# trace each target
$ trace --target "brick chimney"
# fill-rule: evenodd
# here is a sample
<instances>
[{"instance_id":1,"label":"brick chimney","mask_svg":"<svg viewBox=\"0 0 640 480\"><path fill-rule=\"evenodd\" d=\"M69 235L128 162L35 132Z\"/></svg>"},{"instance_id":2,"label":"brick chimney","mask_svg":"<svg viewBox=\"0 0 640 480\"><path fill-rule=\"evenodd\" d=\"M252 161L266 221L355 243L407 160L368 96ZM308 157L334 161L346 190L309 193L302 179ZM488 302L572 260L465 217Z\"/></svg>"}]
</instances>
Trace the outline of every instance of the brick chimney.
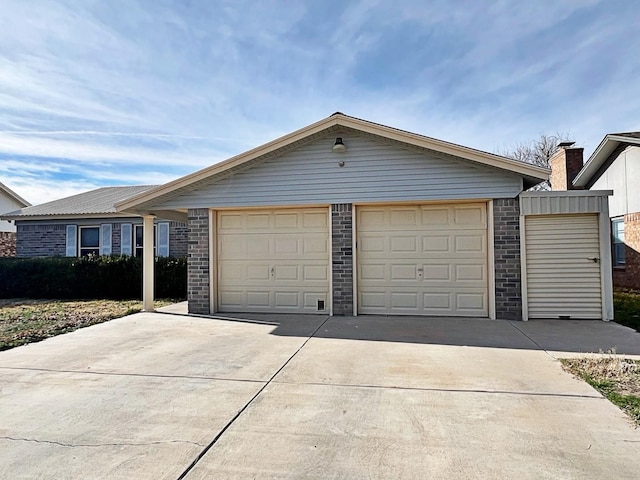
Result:
<instances>
[{"instance_id":1,"label":"brick chimney","mask_svg":"<svg viewBox=\"0 0 640 480\"><path fill-rule=\"evenodd\" d=\"M572 147L575 142L561 142L557 150L552 156L549 161L551 172L550 178L551 190L571 190L576 189L573 185L573 181L583 166L583 148Z\"/></svg>"}]
</instances>

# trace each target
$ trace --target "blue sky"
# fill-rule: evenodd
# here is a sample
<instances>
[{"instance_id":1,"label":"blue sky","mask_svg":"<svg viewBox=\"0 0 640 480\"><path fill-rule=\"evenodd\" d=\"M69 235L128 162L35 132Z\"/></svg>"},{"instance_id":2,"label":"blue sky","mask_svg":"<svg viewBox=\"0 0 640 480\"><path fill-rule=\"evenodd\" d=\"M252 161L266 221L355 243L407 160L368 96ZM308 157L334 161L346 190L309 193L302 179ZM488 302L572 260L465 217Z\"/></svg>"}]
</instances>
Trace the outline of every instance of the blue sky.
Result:
<instances>
[{"instance_id":1,"label":"blue sky","mask_svg":"<svg viewBox=\"0 0 640 480\"><path fill-rule=\"evenodd\" d=\"M0 0L0 180L32 203L39 203L105 185L164 183L247 150L338 112L483 150L498 152L546 133L566 132L590 154L607 132L640 130L640 11L633 0L439 1L374 1L116 0L48 1Z\"/></svg>"}]
</instances>

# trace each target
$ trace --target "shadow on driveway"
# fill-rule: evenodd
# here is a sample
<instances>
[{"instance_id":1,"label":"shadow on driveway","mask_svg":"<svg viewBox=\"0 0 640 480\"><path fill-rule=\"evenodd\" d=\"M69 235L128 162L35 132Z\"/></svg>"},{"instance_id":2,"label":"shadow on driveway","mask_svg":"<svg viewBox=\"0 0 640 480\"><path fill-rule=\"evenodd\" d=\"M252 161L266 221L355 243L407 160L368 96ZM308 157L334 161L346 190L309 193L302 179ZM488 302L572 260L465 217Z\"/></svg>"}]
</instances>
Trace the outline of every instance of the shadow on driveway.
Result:
<instances>
[{"instance_id":1,"label":"shadow on driveway","mask_svg":"<svg viewBox=\"0 0 640 480\"><path fill-rule=\"evenodd\" d=\"M365 315L354 317L329 317L313 337L322 338L443 345L535 350L582 353L613 352L628 355L640 355L640 333L616 323L591 320L532 320L527 322L471 318L441 317L376 316ZM309 336L317 327L322 316L285 314L255 314L237 313L213 317L237 321L270 325L274 326L273 335L288 336Z\"/></svg>"}]
</instances>

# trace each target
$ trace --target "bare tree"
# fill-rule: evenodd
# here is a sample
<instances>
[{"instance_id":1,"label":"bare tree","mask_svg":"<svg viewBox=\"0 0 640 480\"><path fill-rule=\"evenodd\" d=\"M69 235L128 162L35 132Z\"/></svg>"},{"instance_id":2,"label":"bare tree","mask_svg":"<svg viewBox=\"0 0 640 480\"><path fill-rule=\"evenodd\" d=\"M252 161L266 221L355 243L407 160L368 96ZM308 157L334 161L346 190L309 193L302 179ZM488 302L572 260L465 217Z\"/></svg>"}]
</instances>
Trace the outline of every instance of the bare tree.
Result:
<instances>
[{"instance_id":1,"label":"bare tree","mask_svg":"<svg viewBox=\"0 0 640 480\"><path fill-rule=\"evenodd\" d=\"M538 138L529 142L525 142L517 144L500 152L503 156L542 167L549 168L549 160L558 148L558 145L562 142L568 141L569 135L566 133L557 133L553 135L540 134ZM530 189L533 190L550 190L550 185L549 181L544 181Z\"/></svg>"}]
</instances>

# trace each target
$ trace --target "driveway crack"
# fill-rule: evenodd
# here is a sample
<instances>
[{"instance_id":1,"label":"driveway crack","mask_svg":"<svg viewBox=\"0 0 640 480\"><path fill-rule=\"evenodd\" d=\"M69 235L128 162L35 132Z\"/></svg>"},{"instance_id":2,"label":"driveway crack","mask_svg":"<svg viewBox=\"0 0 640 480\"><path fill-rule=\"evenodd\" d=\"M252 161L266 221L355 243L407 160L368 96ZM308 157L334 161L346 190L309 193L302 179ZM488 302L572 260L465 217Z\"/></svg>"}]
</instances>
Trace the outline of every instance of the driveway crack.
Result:
<instances>
[{"instance_id":1,"label":"driveway crack","mask_svg":"<svg viewBox=\"0 0 640 480\"><path fill-rule=\"evenodd\" d=\"M286 361L282 365L257 392L231 419L217 434L212 440L182 473L176 480L183 480L197 464L218 441L222 436L231 426L246 410L266 388L268 386L273 382L275 378L292 360L320 330L330 318L328 315L314 331Z\"/></svg>"},{"instance_id":2,"label":"driveway crack","mask_svg":"<svg viewBox=\"0 0 640 480\"><path fill-rule=\"evenodd\" d=\"M43 440L19 437L4 436L0 436L0 440L4 440L20 442L28 442L33 443L55 445L64 447L75 448L98 447L125 446L123 447L159 445L168 444L176 444L178 443L195 445L196 446L203 447L206 445L201 443L184 440L171 440L147 442L129 442L107 443L89 443L85 444L79 443L69 443L47 440Z\"/></svg>"}]
</instances>

